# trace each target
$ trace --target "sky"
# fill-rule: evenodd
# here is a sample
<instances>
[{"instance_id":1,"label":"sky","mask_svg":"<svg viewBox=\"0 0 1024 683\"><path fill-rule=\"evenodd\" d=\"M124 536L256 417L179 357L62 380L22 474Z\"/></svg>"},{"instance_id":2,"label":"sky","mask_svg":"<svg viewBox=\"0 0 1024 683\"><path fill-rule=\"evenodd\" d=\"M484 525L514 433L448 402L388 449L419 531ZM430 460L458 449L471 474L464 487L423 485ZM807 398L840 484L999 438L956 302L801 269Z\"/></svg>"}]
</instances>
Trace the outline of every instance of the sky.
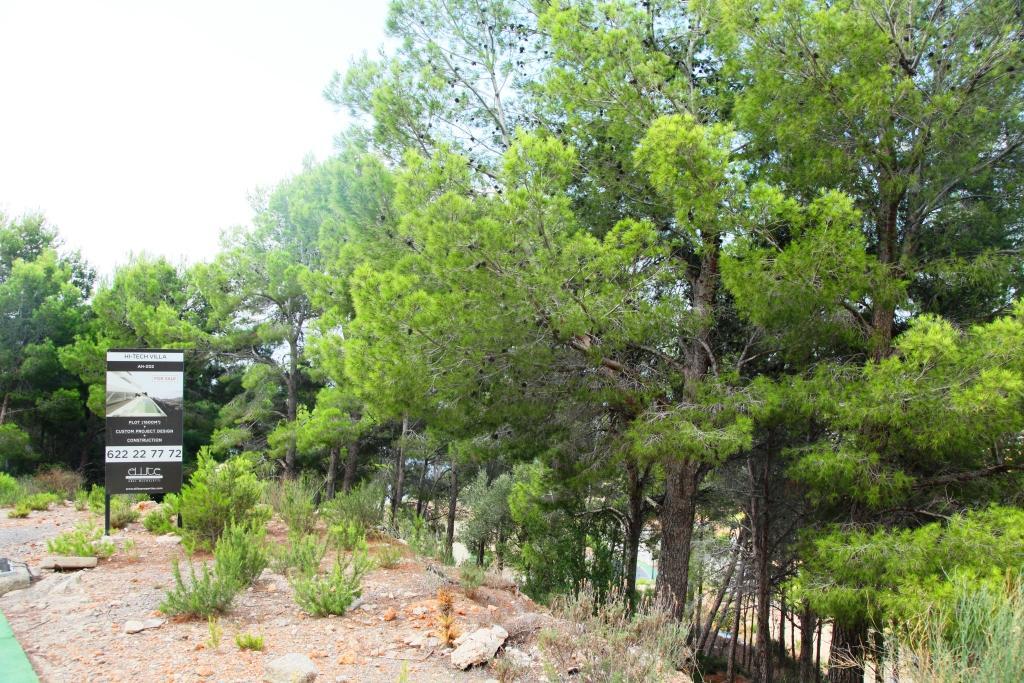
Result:
<instances>
[{"instance_id":1,"label":"sky","mask_svg":"<svg viewBox=\"0 0 1024 683\"><path fill-rule=\"evenodd\" d=\"M331 76L363 53L374 54L384 41L385 0L0 0L0 211L14 216L41 211L71 249L78 249L103 277L134 254L164 255L174 263L205 261L217 251L221 229L251 223L250 194L259 187L270 187L300 170L307 155L323 160L333 151L333 138L346 126L346 117L321 95Z\"/></svg>"}]
</instances>

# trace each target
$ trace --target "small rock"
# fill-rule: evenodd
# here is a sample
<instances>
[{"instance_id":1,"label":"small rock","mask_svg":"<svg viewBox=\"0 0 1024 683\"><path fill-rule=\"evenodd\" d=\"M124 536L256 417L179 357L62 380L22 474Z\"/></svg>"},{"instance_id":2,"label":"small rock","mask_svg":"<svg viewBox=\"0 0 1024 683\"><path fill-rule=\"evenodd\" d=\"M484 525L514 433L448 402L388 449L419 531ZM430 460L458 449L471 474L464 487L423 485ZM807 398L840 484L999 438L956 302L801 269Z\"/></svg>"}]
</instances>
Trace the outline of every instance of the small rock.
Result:
<instances>
[{"instance_id":1,"label":"small rock","mask_svg":"<svg viewBox=\"0 0 1024 683\"><path fill-rule=\"evenodd\" d=\"M356 663L356 656L354 652L350 651L343 654L338 658L337 663L341 665L350 665Z\"/></svg>"},{"instance_id":2,"label":"small rock","mask_svg":"<svg viewBox=\"0 0 1024 683\"><path fill-rule=\"evenodd\" d=\"M383 620L386 622L394 621L397 617L397 611L392 607L388 607L385 611L383 615Z\"/></svg>"},{"instance_id":3,"label":"small rock","mask_svg":"<svg viewBox=\"0 0 1024 683\"><path fill-rule=\"evenodd\" d=\"M132 634L140 632L144 630L157 628L165 623L163 619L151 618L152 619L140 620L130 620L124 623L123 632L127 634Z\"/></svg>"},{"instance_id":4,"label":"small rock","mask_svg":"<svg viewBox=\"0 0 1024 683\"><path fill-rule=\"evenodd\" d=\"M46 557L42 561L40 567L44 569L59 569L57 570L95 568L98 563L97 557L61 556Z\"/></svg>"},{"instance_id":5,"label":"small rock","mask_svg":"<svg viewBox=\"0 0 1024 683\"><path fill-rule=\"evenodd\" d=\"M496 653L508 637L508 633L500 626L496 625L488 628L483 628L459 637L455 642L457 647L451 654L451 663L454 668L464 670L476 665L488 662Z\"/></svg>"},{"instance_id":6,"label":"small rock","mask_svg":"<svg viewBox=\"0 0 1024 683\"><path fill-rule=\"evenodd\" d=\"M264 679L265 683L312 683L317 677L319 672L314 663L305 655L298 653L290 653L281 657L268 661L265 668Z\"/></svg>"},{"instance_id":7,"label":"small rock","mask_svg":"<svg viewBox=\"0 0 1024 683\"><path fill-rule=\"evenodd\" d=\"M176 545L181 543L181 537L173 533L169 533L157 537L155 542L159 545Z\"/></svg>"},{"instance_id":8,"label":"small rock","mask_svg":"<svg viewBox=\"0 0 1024 683\"><path fill-rule=\"evenodd\" d=\"M196 669L197 676L198 675L201 677L207 677L212 676L214 672L212 668L208 666L201 666Z\"/></svg>"},{"instance_id":9,"label":"small rock","mask_svg":"<svg viewBox=\"0 0 1024 683\"><path fill-rule=\"evenodd\" d=\"M365 612L371 612L375 610L377 606L370 604L362 604L360 607L361 610Z\"/></svg>"},{"instance_id":10,"label":"small rock","mask_svg":"<svg viewBox=\"0 0 1024 683\"><path fill-rule=\"evenodd\" d=\"M417 607L412 610L412 615L417 616L421 616L427 613L427 609L423 607Z\"/></svg>"}]
</instances>

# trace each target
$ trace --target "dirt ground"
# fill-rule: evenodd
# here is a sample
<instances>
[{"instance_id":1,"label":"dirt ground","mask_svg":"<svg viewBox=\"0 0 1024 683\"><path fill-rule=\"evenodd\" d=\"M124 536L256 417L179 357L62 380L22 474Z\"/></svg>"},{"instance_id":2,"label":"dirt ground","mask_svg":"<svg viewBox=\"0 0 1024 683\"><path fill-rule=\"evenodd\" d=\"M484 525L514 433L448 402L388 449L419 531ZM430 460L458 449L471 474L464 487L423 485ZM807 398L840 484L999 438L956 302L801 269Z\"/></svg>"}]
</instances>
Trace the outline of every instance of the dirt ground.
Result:
<instances>
[{"instance_id":1,"label":"dirt ground","mask_svg":"<svg viewBox=\"0 0 1024 683\"><path fill-rule=\"evenodd\" d=\"M124 622L159 617L157 607L172 584L171 559L186 557L180 546L146 531L139 522L115 533L119 551L95 569L60 574L40 569L40 561L47 556L46 540L84 521L103 523L97 516L64 503L22 519L11 519L0 511L0 556L28 562L37 579L30 588L0 596L0 607L43 682L52 683L163 681L179 683L199 681L249 682L262 680L266 661L292 652L308 655L319 669L318 681L484 681L494 676L487 668L456 671L450 665L450 650L434 639L437 590L446 580L412 555L394 569L375 569L364 581L360 603L341 617L311 618L296 607L287 579L267 570L252 587L241 593L220 621L224 633L216 650L207 646L208 628L206 622L167 620L157 628L127 635ZM551 620L528 599L506 589L481 587L472 601L456 589L457 624L463 632L499 622L512 634L505 649L515 648L520 663L528 661L521 680L542 680L538 652L531 642L538 628ZM265 638L264 652L240 651L233 641L236 633L258 634ZM272 540L284 539L284 526L272 521L270 529ZM136 545L131 553L121 549L130 538Z\"/></svg>"}]
</instances>

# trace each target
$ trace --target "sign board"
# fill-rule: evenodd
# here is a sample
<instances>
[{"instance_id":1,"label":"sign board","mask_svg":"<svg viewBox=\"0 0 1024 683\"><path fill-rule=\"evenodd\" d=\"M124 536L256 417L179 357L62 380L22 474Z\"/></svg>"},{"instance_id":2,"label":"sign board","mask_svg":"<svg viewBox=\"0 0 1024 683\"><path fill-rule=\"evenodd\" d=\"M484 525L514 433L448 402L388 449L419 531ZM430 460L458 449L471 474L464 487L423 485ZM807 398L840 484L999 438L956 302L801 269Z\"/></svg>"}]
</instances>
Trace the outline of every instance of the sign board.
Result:
<instances>
[{"instance_id":1,"label":"sign board","mask_svg":"<svg viewBox=\"0 0 1024 683\"><path fill-rule=\"evenodd\" d=\"M182 485L184 352L180 350L112 349L107 352L105 480L106 493L135 493L158 494L180 491Z\"/></svg>"}]
</instances>

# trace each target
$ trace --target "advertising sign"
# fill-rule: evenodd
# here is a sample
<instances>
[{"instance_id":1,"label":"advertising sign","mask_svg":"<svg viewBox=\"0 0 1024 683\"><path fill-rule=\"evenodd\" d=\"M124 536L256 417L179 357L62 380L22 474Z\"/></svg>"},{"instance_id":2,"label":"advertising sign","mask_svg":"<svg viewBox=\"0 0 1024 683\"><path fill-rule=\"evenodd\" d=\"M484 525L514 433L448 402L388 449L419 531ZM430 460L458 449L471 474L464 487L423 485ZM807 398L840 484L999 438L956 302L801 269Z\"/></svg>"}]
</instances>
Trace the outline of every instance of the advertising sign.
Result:
<instances>
[{"instance_id":1,"label":"advertising sign","mask_svg":"<svg viewBox=\"0 0 1024 683\"><path fill-rule=\"evenodd\" d=\"M112 349L107 351L105 481L106 494L135 493L159 494L180 491L182 481L184 352L180 350Z\"/></svg>"}]
</instances>

